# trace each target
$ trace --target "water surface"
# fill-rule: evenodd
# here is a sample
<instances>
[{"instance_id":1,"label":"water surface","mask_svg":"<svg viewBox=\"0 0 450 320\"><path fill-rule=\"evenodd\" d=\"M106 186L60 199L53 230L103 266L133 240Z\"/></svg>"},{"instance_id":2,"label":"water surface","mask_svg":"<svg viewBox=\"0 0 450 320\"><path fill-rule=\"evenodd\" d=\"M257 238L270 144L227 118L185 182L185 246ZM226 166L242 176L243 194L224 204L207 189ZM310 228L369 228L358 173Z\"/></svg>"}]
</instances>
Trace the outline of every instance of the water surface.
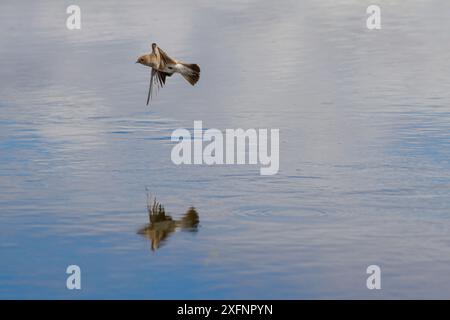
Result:
<instances>
[{"instance_id":1,"label":"water surface","mask_svg":"<svg viewBox=\"0 0 450 320\"><path fill-rule=\"evenodd\" d=\"M132 298L147 299L186 298L450 298L450 46L448 39L450 3L444 0L378 1L382 8L382 30L370 31L365 28L366 10L371 1L342 0L302 1L223 1L132 1L77 1L82 10L82 31L69 31L65 27L67 1L2 1L0 8L0 252L0 298ZM201 120L207 128L280 128L280 172L273 176L259 176L259 166L176 166L170 161L171 133L178 128L193 128L193 120ZM171 55L202 66L201 80L194 89L180 77L172 76L148 109L145 105L149 71L133 62L155 41ZM180 221L192 206L200 218L195 232L171 231L160 246L152 250L151 238L137 234L148 222L147 191L156 196L174 221ZM82 291L66 290L66 266L77 263L82 269ZM373 263L382 268L382 291L366 289L366 268Z\"/></svg>"}]
</instances>

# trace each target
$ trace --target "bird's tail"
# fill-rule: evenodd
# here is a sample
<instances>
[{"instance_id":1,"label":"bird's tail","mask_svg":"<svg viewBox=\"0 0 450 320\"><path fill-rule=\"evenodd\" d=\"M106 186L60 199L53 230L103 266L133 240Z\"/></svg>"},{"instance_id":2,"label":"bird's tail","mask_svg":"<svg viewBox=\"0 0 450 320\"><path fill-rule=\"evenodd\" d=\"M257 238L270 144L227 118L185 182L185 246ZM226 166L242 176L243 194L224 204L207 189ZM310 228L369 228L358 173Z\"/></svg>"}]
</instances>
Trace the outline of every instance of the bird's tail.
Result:
<instances>
[{"instance_id":1,"label":"bird's tail","mask_svg":"<svg viewBox=\"0 0 450 320\"><path fill-rule=\"evenodd\" d=\"M200 75L200 67L196 64L178 63L182 66L179 69L180 74L192 85L194 85L199 81Z\"/></svg>"}]
</instances>

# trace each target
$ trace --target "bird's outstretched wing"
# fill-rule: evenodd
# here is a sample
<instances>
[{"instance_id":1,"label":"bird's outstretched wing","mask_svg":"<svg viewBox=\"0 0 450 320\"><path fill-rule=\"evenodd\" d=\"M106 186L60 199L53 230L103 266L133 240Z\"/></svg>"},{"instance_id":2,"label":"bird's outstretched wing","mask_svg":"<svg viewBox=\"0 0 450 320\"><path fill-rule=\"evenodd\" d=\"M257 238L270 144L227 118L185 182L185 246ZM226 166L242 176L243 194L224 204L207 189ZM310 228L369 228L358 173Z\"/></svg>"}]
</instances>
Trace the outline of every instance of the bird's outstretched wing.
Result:
<instances>
[{"instance_id":1,"label":"bird's outstretched wing","mask_svg":"<svg viewBox=\"0 0 450 320\"><path fill-rule=\"evenodd\" d=\"M151 74L149 88L147 100L147 107L149 104L149 102L153 95L153 90L157 91L160 87L161 88L165 85L166 73L158 71L152 68L151 70Z\"/></svg>"},{"instance_id":2,"label":"bird's outstretched wing","mask_svg":"<svg viewBox=\"0 0 450 320\"><path fill-rule=\"evenodd\" d=\"M162 62L164 62L164 64L176 64L176 61L167 55L161 48L157 47L158 52L159 51Z\"/></svg>"},{"instance_id":3,"label":"bird's outstretched wing","mask_svg":"<svg viewBox=\"0 0 450 320\"><path fill-rule=\"evenodd\" d=\"M153 88L154 76L156 72L155 69L152 68L151 70L151 74L149 88L147 100L147 107L149 104L149 102L152 95Z\"/></svg>"},{"instance_id":4,"label":"bird's outstretched wing","mask_svg":"<svg viewBox=\"0 0 450 320\"><path fill-rule=\"evenodd\" d=\"M152 46L152 51L156 56L159 63L159 69L163 69L165 68L167 64L176 64L176 61L170 57L160 48L155 44L157 43L153 43Z\"/></svg>"}]
</instances>

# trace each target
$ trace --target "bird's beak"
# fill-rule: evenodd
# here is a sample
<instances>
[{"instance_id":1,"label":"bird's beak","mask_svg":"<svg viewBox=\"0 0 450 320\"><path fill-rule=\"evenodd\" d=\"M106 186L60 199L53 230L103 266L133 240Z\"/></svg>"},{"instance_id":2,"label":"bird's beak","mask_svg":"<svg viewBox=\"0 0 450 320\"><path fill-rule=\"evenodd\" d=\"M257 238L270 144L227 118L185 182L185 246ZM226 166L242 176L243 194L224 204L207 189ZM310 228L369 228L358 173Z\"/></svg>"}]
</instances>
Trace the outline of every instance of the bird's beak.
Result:
<instances>
[{"instance_id":1,"label":"bird's beak","mask_svg":"<svg viewBox=\"0 0 450 320\"><path fill-rule=\"evenodd\" d=\"M139 61L138 60L134 63L137 64Z\"/></svg>"}]
</instances>

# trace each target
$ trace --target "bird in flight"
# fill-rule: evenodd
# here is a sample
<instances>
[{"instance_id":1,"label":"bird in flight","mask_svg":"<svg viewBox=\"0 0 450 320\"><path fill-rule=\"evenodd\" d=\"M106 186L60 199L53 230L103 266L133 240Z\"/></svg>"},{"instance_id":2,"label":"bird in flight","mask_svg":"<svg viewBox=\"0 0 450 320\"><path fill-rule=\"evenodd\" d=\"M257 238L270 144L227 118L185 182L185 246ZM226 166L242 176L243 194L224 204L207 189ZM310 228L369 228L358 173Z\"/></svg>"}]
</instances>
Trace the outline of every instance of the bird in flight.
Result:
<instances>
[{"instance_id":1,"label":"bird in flight","mask_svg":"<svg viewBox=\"0 0 450 320\"><path fill-rule=\"evenodd\" d=\"M175 73L179 73L193 86L197 83L200 77L200 67L196 64L190 64L179 61L168 56L162 49L158 47L156 43L152 43L152 53L140 56L136 62L143 65L151 67L151 73L149 89L147 100L147 106L153 94L155 89L161 88L165 85L166 77L170 77Z\"/></svg>"}]
</instances>

